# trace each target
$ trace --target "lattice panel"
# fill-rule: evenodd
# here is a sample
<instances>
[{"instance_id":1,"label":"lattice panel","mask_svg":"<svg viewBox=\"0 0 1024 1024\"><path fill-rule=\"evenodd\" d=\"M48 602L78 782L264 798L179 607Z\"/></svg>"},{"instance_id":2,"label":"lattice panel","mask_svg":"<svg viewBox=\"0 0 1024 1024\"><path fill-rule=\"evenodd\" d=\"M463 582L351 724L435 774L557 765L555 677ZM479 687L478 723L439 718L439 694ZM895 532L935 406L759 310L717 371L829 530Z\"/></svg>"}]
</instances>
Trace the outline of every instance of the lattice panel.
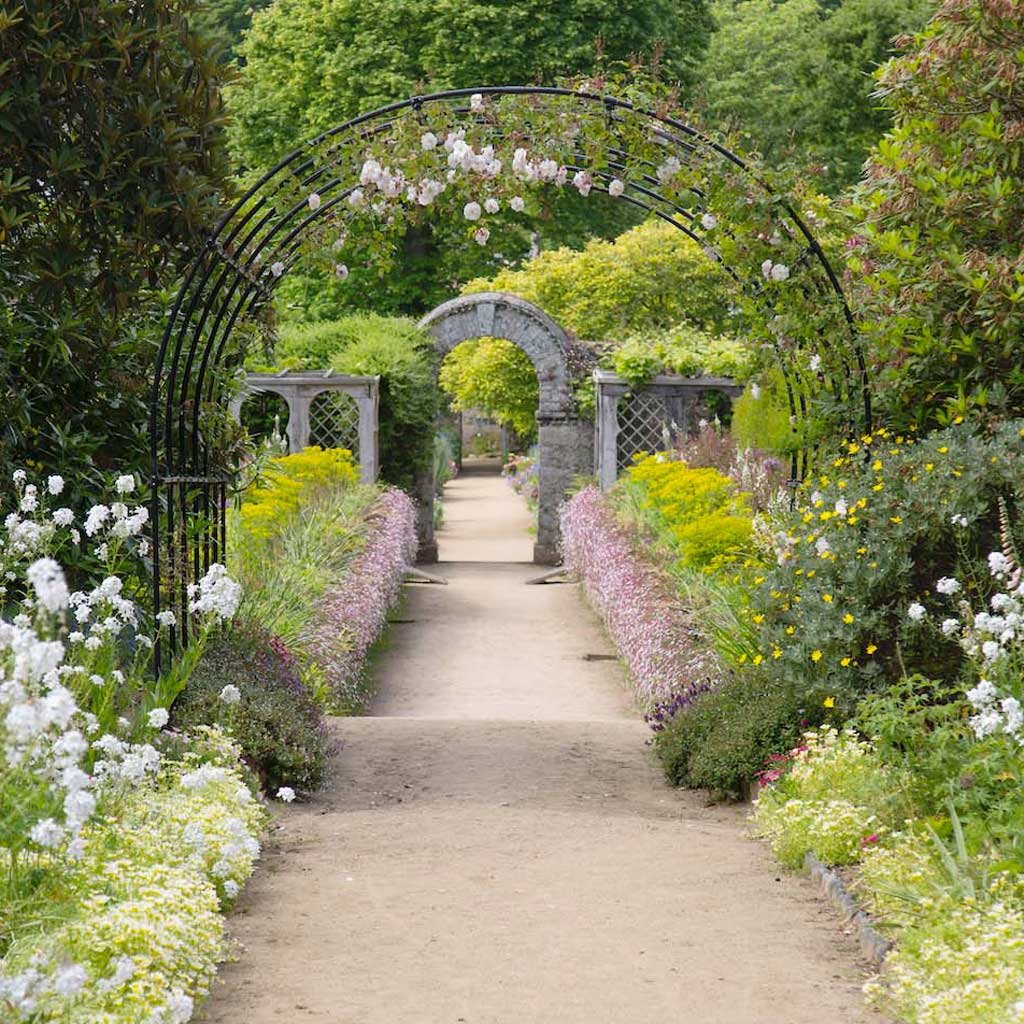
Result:
<instances>
[{"instance_id":1,"label":"lattice panel","mask_svg":"<svg viewBox=\"0 0 1024 1024\"><path fill-rule=\"evenodd\" d=\"M667 448L671 424L665 398L654 395L641 393L620 399L618 405L617 469L620 473L631 464L635 455L641 452L653 453Z\"/></svg>"},{"instance_id":2,"label":"lattice panel","mask_svg":"<svg viewBox=\"0 0 1024 1024\"><path fill-rule=\"evenodd\" d=\"M359 410L356 402L351 396L335 391L325 391L316 396L311 402L309 412L309 443L327 448L344 448L358 454L359 450Z\"/></svg>"}]
</instances>

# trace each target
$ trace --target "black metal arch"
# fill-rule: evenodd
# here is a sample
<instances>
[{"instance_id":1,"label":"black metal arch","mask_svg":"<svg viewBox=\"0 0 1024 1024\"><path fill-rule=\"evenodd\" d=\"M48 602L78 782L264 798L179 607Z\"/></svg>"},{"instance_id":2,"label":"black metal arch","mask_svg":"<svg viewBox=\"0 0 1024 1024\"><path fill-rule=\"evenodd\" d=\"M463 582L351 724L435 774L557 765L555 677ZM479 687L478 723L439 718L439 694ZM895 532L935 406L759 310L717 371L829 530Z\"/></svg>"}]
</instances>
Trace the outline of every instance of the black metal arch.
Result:
<instances>
[{"instance_id":1,"label":"black metal arch","mask_svg":"<svg viewBox=\"0 0 1024 1024\"><path fill-rule=\"evenodd\" d=\"M834 356L825 386L851 409L850 422L870 431L871 411L866 369L839 280L813 233L791 204L771 190L737 154L683 121L613 96L556 87L482 86L413 97L358 116L326 132L291 152L246 190L221 219L187 269L162 336L153 377L149 426L151 450L153 593L154 611L174 610L179 624L171 639L172 647L187 640L187 587L224 556L226 534L227 472L217 462L221 447L212 410L226 410L227 375L242 357L234 341L238 325L270 303L277 283L300 258L303 241L340 213L359 181L360 165L345 157L345 145L384 139L411 118L426 127L433 117L472 119L476 116L468 100L478 93L495 105L504 97L527 97L537 103L570 103L579 111L625 131L641 129L684 166L705 166L712 177L740 173L750 190L777 203L792 231L789 239L794 286L841 309L841 337L819 336L816 345ZM699 244L734 282L759 302L762 282L744 269L729 266L701 226L705 191L690 185L686 205L667 193L649 156L631 153L627 143L602 149L602 166L592 166L583 137L563 162L569 172L591 171L596 191L605 191L618 172L627 185L620 199L663 220ZM777 339L765 342L777 350L794 425L805 418L821 379L808 380ZM304 197L313 189L322 198L318 209L311 209ZM489 136L497 146L510 140L495 127ZM799 465L794 455L793 476L806 473L806 453Z\"/></svg>"}]
</instances>

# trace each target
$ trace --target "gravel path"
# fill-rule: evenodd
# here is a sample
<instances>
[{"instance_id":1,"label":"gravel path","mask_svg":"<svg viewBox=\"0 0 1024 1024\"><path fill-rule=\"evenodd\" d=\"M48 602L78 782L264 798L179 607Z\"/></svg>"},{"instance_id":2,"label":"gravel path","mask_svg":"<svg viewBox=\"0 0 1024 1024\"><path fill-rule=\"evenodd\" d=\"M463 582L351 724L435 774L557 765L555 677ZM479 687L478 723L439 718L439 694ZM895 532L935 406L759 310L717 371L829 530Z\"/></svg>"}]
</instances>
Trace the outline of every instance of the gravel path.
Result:
<instances>
[{"instance_id":1,"label":"gravel path","mask_svg":"<svg viewBox=\"0 0 1024 1024\"><path fill-rule=\"evenodd\" d=\"M206 1015L215 1024L302 1022L380 1024L826 1024L881 1021L862 1009L856 946L804 880L781 876L760 846L744 838L743 808L706 808L698 795L667 789L645 750L646 729L630 709L622 674L599 627L570 585L523 586L539 570L527 563L532 544L521 502L494 476L468 473L448 487L446 528L439 534L447 587L412 585L389 648L376 667L380 695L368 718L336 720L333 727L344 743L329 786L309 803L277 809L274 836L230 923L239 961L224 966Z\"/></svg>"}]
</instances>

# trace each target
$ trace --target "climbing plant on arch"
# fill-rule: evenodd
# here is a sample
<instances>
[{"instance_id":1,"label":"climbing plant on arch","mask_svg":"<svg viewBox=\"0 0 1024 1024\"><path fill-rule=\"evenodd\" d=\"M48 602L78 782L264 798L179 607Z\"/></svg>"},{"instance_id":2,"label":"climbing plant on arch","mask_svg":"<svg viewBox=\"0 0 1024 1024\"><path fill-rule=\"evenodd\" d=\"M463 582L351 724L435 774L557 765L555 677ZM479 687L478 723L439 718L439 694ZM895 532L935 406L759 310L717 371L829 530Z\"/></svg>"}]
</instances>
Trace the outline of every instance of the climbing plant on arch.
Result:
<instances>
[{"instance_id":1,"label":"climbing plant on arch","mask_svg":"<svg viewBox=\"0 0 1024 1024\"><path fill-rule=\"evenodd\" d=\"M413 97L352 119L312 140L284 158L249 188L219 222L188 269L167 323L154 374L151 415L155 604L184 604L186 586L223 552L225 483L218 461L232 374L243 356L239 329L270 307L277 283L299 262L345 281L356 262L384 264L411 225L438 216L460 219L475 244L487 245L493 218L523 215L566 188L584 195L603 193L671 224L697 242L733 283L742 329L766 360L775 360L783 374L795 436L806 439L811 407L829 404L854 429L869 430L871 414L865 368L839 282L814 234L827 201L813 195L790 197L776 193L743 159L690 122L665 99L651 100L636 83L616 86L617 96L595 82L570 87L480 87ZM205 523L194 535L189 524Z\"/></svg>"}]
</instances>

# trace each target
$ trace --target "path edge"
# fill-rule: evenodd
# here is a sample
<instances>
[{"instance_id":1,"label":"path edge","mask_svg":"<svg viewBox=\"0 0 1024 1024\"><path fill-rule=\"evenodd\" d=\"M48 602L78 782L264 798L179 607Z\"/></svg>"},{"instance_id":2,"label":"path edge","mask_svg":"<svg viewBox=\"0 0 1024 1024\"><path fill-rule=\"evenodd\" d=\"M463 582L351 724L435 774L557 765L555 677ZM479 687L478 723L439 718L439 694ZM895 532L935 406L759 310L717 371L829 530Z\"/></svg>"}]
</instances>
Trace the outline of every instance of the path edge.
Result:
<instances>
[{"instance_id":1,"label":"path edge","mask_svg":"<svg viewBox=\"0 0 1024 1024\"><path fill-rule=\"evenodd\" d=\"M870 917L857 903L839 875L820 861L813 852L807 851L802 865L823 895L827 896L846 922L854 926L860 950L877 968L881 969L893 944L876 930Z\"/></svg>"}]
</instances>

